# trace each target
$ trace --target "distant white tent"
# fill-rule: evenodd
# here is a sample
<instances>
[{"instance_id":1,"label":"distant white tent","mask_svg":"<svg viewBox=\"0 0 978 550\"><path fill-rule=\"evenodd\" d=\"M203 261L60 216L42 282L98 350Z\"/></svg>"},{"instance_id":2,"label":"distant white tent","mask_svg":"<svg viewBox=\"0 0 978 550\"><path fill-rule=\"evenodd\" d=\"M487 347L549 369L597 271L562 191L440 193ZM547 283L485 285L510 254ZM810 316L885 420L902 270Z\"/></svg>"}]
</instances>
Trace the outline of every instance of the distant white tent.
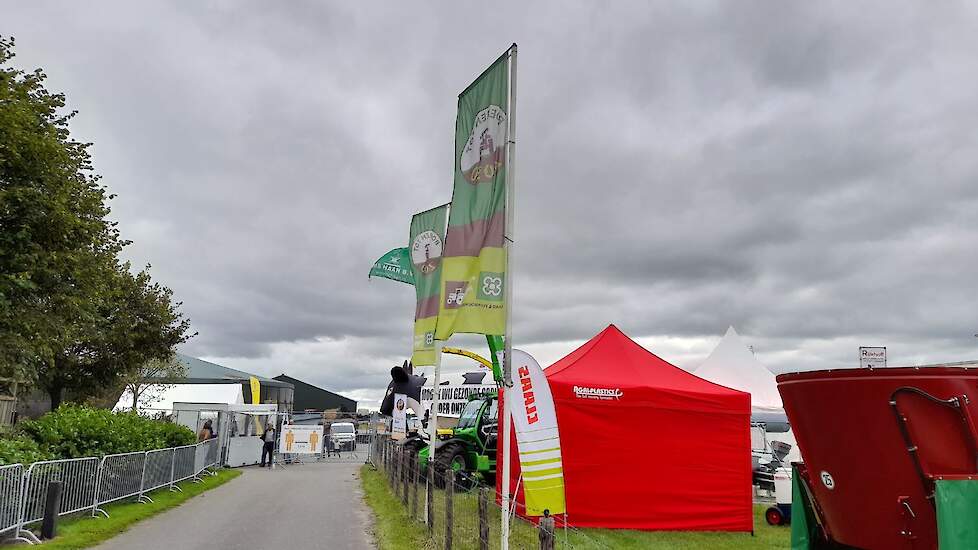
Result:
<instances>
[{"instance_id":1,"label":"distant white tent","mask_svg":"<svg viewBox=\"0 0 978 550\"><path fill-rule=\"evenodd\" d=\"M752 409L758 412L768 411L775 412L783 412L783 406L774 375L756 359L731 325L723 338L703 363L694 371L696 376L727 387L750 393Z\"/></svg>"}]
</instances>

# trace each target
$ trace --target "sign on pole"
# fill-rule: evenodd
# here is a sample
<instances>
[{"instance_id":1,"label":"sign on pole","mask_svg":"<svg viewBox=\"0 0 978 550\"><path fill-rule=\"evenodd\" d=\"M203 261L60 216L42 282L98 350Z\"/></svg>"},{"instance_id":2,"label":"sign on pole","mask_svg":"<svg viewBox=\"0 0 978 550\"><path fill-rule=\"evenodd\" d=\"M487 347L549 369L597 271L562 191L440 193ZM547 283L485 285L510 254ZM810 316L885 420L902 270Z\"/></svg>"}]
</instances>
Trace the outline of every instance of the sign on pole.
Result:
<instances>
[{"instance_id":1,"label":"sign on pole","mask_svg":"<svg viewBox=\"0 0 978 550\"><path fill-rule=\"evenodd\" d=\"M859 347L860 365L861 368L881 368L886 367L886 347Z\"/></svg>"},{"instance_id":2,"label":"sign on pole","mask_svg":"<svg viewBox=\"0 0 978 550\"><path fill-rule=\"evenodd\" d=\"M283 424L281 428L281 433L279 449L279 453L296 454L317 454L322 452L323 446L324 426L320 425L307 425Z\"/></svg>"},{"instance_id":3,"label":"sign on pole","mask_svg":"<svg viewBox=\"0 0 978 550\"><path fill-rule=\"evenodd\" d=\"M406 434L406 420L407 398L405 394L397 393L394 397L394 407L392 413L392 432L396 439Z\"/></svg>"}]
</instances>

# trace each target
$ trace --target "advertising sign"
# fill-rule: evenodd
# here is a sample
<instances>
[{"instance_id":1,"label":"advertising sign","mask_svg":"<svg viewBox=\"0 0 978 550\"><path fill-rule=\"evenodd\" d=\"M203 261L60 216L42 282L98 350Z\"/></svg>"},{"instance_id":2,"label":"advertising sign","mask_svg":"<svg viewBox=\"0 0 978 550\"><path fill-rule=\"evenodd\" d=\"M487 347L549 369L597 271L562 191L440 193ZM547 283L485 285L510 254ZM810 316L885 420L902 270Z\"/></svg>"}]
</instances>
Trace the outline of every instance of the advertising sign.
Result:
<instances>
[{"instance_id":1,"label":"advertising sign","mask_svg":"<svg viewBox=\"0 0 978 550\"><path fill-rule=\"evenodd\" d=\"M392 413L392 434L406 434L406 421L407 399L406 395L398 393L394 397L394 407Z\"/></svg>"},{"instance_id":2,"label":"advertising sign","mask_svg":"<svg viewBox=\"0 0 978 550\"><path fill-rule=\"evenodd\" d=\"M860 367L865 368L879 368L886 367L886 347L859 347Z\"/></svg>"},{"instance_id":3,"label":"advertising sign","mask_svg":"<svg viewBox=\"0 0 978 550\"><path fill-rule=\"evenodd\" d=\"M513 404L513 423L515 428L524 488L527 516L542 516L546 514L565 514L566 508L560 439L555 408L549 384L542 368L532 356L518 349L513 349L514 375L516 385L512 388Z\"/></svg>"},{"instance_id":4,"label":"advertising sign","mask_svg":"<svg viewBox=\"0 0 978 550\"><path fill-rule=\"evenodd\" d=\"M509 56L508 52L502 56L459 96L456 122L455 155L456 164L452 199L441 269L441 294L435 339L445 341L454 333L471 333L502 336L506 331L505 288L507 279L504 240L506 232L505 223L508 126Z\"/></svg>"},{"instance_id":5,"label":"advertising sign","mask_svg":"<svg viewBox=\"0 0 978 550\"><path fill-rule=\"evenodd\" d=\"M439 416L450 416L457 417L465 407L471 395L476 395L497 391L496 384L467 384L451 383L439 386ZM433 390L431 385L422 387L421 398L422 410L430 410L432 402Z\"/></svg>"},{"instance_id":6,"label":"advertising sign","mask_svg":"<svg viewBox=\"0 0 978 550\"><path fill-rule=\"evenodd\" d=\"M321 453L323 449L323 443L324 427L321 425L310 425L282 424L281 431L279 449L279 453L298 454L314 454Z\"/></svg>"}]
</instances>

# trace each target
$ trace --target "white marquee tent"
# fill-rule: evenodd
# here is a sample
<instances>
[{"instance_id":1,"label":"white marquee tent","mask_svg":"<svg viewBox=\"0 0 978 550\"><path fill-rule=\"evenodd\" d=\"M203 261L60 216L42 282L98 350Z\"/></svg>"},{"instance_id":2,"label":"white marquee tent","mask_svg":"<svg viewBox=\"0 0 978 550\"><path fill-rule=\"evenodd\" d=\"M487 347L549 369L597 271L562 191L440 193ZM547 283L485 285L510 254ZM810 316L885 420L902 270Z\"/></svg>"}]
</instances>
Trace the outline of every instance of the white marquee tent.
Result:
<instances>
[{"instance_id":1,"label":"white marquee tent","mask_svg":"<svg viewBox=\"0 0 978 550\"><path fill-rule=\"evenodd\" d=\"M703 363L694 371L696 376L727 387L750 393L753 412L783 412L783 406L774 375L756 359L731 325L722 339Z\"/></svg>"},{"instance_id":2,"label":"white marquee tent","mask_svg":"<svg viewBox=\"0 0 978 550\"><path fill-rule=\"evenodd\" d=\"M775 375L759 362L731 325L724 336L705 361L694 371L697 376L724 386L746 392L751 393L752 415L760 418L784 415L783 405L777 386ZM769 440L776 440L791 444L792 448L787 458L788 462L802 460L793 434L790 430L786 432L768 434Z\"/></svg>"}]
</instances>

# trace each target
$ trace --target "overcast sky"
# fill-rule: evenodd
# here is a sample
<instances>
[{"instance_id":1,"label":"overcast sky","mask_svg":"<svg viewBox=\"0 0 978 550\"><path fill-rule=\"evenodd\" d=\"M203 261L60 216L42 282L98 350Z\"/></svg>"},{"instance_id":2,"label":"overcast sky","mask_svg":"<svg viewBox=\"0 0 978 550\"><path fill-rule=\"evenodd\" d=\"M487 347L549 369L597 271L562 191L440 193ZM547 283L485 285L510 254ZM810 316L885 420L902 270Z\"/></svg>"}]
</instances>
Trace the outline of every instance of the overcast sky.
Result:
<instances>
[{"instance_id":1,"label":"overcast sky","mask_svg":"<svg viewBox=\"0 0 978 550\"><path fill-rule=\"evenodd\" d=\"M886 345L891 365L978 358L978 138L978 13L965 3L890 2L823 2L499 3L470 3L471 9L444 2L5 2L0 10L0 33L17 38L17 66L46 69L50 89L66 92L76 139L93 142L96 169L116 198L111 205L135 264L152 263L154 277L173 289L199 334L181 351L263 375L289 374L375 405L389 379L389 367L410 353L414 294L409 286L365 277L377 256L407 241L410 216L451 199L456 95L512 42L519 43L514 342L548 365L612 322L665 359L695 368L732 324L773 371L855 366L859 345ZM484 341L461 339L483 352Z\"/></svg>"}]
</instances>

